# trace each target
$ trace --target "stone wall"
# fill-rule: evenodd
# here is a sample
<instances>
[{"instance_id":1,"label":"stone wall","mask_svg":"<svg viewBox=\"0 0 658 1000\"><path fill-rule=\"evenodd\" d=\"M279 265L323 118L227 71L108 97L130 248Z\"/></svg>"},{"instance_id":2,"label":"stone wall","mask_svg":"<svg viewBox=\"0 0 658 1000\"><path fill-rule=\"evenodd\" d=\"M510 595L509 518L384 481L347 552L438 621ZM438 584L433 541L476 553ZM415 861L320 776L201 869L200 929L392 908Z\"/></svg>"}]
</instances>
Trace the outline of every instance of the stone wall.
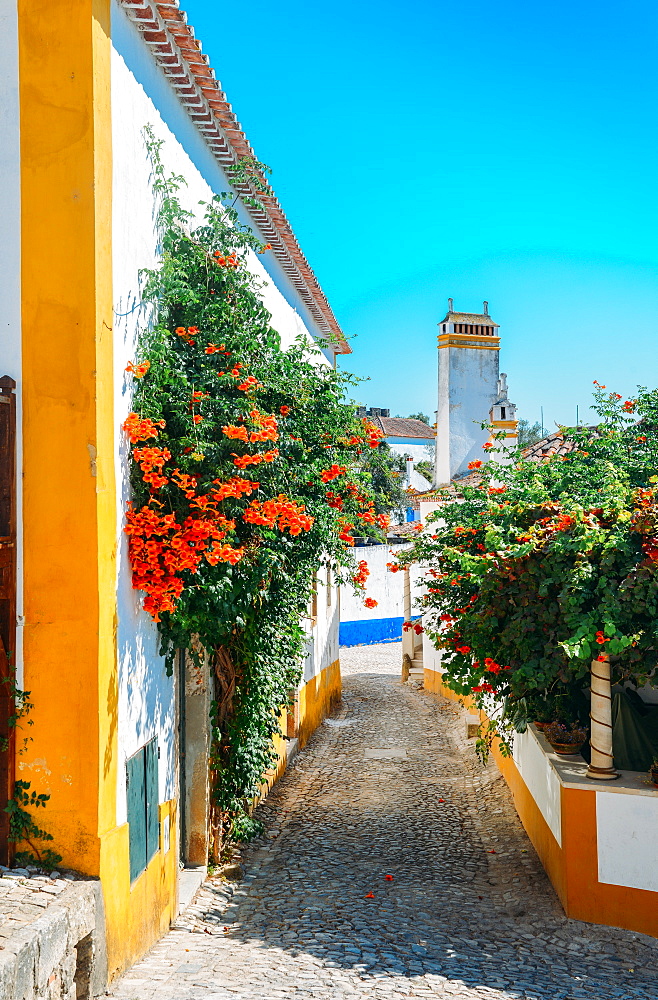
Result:
<instances>
[{"instance_id":1,"label":"stone wall","mask_svg":"<svg viewBox=\"0 0 658 1000\"><path fill-rule=\"evenodd\" d=\"M41 908L41 913L34 917L35 897L33 887L26 885L22 900L17 900L10 921L4 923L0 932L0 1000L86 1000L105 991L107 972L102 895L99 881L90 880L71 883Z\"/></svg>"}]
</instances>

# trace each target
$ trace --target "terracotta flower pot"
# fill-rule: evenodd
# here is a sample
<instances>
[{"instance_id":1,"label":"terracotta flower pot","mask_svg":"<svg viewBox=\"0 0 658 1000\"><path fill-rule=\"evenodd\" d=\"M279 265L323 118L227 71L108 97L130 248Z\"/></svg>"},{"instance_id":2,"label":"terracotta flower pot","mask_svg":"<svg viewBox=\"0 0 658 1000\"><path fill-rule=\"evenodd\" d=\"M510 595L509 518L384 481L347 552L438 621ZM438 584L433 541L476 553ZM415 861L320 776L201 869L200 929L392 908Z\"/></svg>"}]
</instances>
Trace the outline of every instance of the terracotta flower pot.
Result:
<instances>
[{"instance_id":1,"label":"terracotta flower pot","mask_svg":"<svg viewBox=\"0 0 658 1000\"><path fill-rule=\"evenodd\" d=\"M534 724L537 729L541 731L543 731L548 724L549 726L549 722L544 721L544 722L539 721L535 721Z\"/></svg>"},{"instance_id":2,"label":"terracotta flower pot","mask_svg":"<svg viewBox=\"0 0 658 1000\"><path fill-rule=\"evenodd\" d=\"M555 743L551 742L550 744L555 753L566 756L579 754L585 742L584 740L578 743Z\"/></svg>"}]
</instances>

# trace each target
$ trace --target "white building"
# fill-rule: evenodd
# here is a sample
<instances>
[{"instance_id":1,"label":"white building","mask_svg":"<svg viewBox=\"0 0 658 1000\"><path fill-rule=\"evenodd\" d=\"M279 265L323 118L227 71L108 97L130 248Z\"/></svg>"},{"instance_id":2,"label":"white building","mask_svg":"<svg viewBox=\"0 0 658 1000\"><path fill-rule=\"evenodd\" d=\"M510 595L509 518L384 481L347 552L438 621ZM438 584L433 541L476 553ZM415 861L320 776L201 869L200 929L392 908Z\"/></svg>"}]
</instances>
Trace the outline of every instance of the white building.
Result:
<instances>
[{"instance_id":1,"label":"white building","mask_svg":"<svg viewBox=\"0 0 658 1000\"><path fill-rule=\"evenodd\" d=\"M486 300L481 314L454 312L453 300L449 299L448 313L439 324L438 347L438 401L436 443L435 485L442 485L467 473L469 463L487 458L483 446L490 438L490 430L482 425L493 419L496 429L516 430L515 417L508 416L514 408L507 398L506 381L500 382L498 325L489 315Z\"/></svg>"},{"instance_id":2,"label":"white building","mask_svg":"<svg viewBox=\"0 0 658 1000\"><path fill-rule=\"evenodd\" d=\"M157 630L132 585L123 520L129 488L128 449L121 427L133 403L124 369L135 357L136 338L149 319L142 304L140 271L158 266L159 241L156 222L158 202L144 129L152 128L166 172L184 176L180 199L198 221L212 197L232 187L227 169L254 153L177 0L53 0L48 5L0 0L0 44L4 70L0 85L0 216L3 221L0 278L0 400L7 413L17 400L16 445L10 457L0 434L0 459L16 468L14 536L0 554L11 552L12 621L0 615L0 653L6 650L18 669L17 684L31 692L33 725L26 753L16 758L17 776L29 780L33 791L49 795L47 815L41 819L65 865L102 880L110 976L142 956L179 912L180 865L193 865L200 879L207 856L209 702L213 696L211 672L194 671L183 654L171 676L160 653ZM265 256L252 255L249 266L267 285L262 296L284 347L299 336L323 347L320 362L335 366L336 354L350 352L334 315L274 193L260 195L248 180L236 182L242 219L273 249ZM330 582L321 605L312 610L307 659L293 729L301 742L340 691L337 588ZM10 795L7 759L0 761L0 812ZM7 860L6 827L0 829L0 860ZM239 34L228 32L224 45L241 45Z\"/></svg>"}]
</instances>

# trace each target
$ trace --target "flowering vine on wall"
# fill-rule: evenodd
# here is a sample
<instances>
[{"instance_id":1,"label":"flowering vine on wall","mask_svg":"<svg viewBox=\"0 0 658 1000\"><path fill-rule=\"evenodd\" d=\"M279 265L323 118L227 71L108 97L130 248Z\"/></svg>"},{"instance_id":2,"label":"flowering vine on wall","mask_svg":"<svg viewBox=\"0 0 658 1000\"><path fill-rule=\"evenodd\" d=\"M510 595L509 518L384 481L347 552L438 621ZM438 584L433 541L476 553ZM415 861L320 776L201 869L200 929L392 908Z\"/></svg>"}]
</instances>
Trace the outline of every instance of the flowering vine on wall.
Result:
<instances>
[{"instance_id":1,"label":"flowering vine on wall","mask_svg":"<svg viewBox=\"0 0 658 1000\"><path fill-rule=\"evenodd\" d=\"M347 551L355 532L383 537L388 526L388 510L399 489L393 480L373 475L368 455L378 451L381 435L373 425L358 418L345 393L357 380L335 370L302 338L283 351L250 266L250 255L270 249L243 226L225 197L206 206L204 224L195 227L176 196L181 179L167 177L160 158L160 145L149 135L148 142L161 209L162 266L146 275L145 297L153 303L153 324L140 335L137 357L126 370L135 383L133 409L123 426L131 445L131 496L125 523L134 587L143 593L143 606L157 624L170 669L177 650L205 651L211 658L216 679L213 760L216 827L237 836L249 831L248 805L273 761L272 738L278 728L277 719L297 687L305 639L304 620L321 563L331 567L334 577L364 588L368 567L355 567Z\"/></svg>"}]
</instances>

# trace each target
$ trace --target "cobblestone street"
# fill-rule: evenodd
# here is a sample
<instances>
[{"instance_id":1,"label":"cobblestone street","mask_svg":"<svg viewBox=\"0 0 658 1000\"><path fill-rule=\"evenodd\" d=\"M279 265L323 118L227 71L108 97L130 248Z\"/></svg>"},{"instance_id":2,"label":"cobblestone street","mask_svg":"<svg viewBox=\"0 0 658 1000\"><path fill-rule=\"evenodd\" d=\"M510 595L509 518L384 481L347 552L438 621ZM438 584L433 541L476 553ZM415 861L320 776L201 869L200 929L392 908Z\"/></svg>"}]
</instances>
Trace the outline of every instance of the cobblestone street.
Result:
<instances>
[{"instance_id":1,"label":"cobblestone street","mask_svg":"<svg viewBox=\"0 0 658 1000\"><path fill-rule=\"evenodd\" d=\"M459 708L400 682L399 644L342 650L344 696L337 713L322 725L259 810L267 832L242 851L243 881L230 884L218 879L207 882L172 931L138 965L113 986L112 995L121 1000L154 1000L254 998L261 1000L338 1000L355 997L541 998L545 1000L658 997L658 942L639 934L567 920L512 807L506 787L493 764L482 770L466 737Z\"/></svg>"}]
</instances>

